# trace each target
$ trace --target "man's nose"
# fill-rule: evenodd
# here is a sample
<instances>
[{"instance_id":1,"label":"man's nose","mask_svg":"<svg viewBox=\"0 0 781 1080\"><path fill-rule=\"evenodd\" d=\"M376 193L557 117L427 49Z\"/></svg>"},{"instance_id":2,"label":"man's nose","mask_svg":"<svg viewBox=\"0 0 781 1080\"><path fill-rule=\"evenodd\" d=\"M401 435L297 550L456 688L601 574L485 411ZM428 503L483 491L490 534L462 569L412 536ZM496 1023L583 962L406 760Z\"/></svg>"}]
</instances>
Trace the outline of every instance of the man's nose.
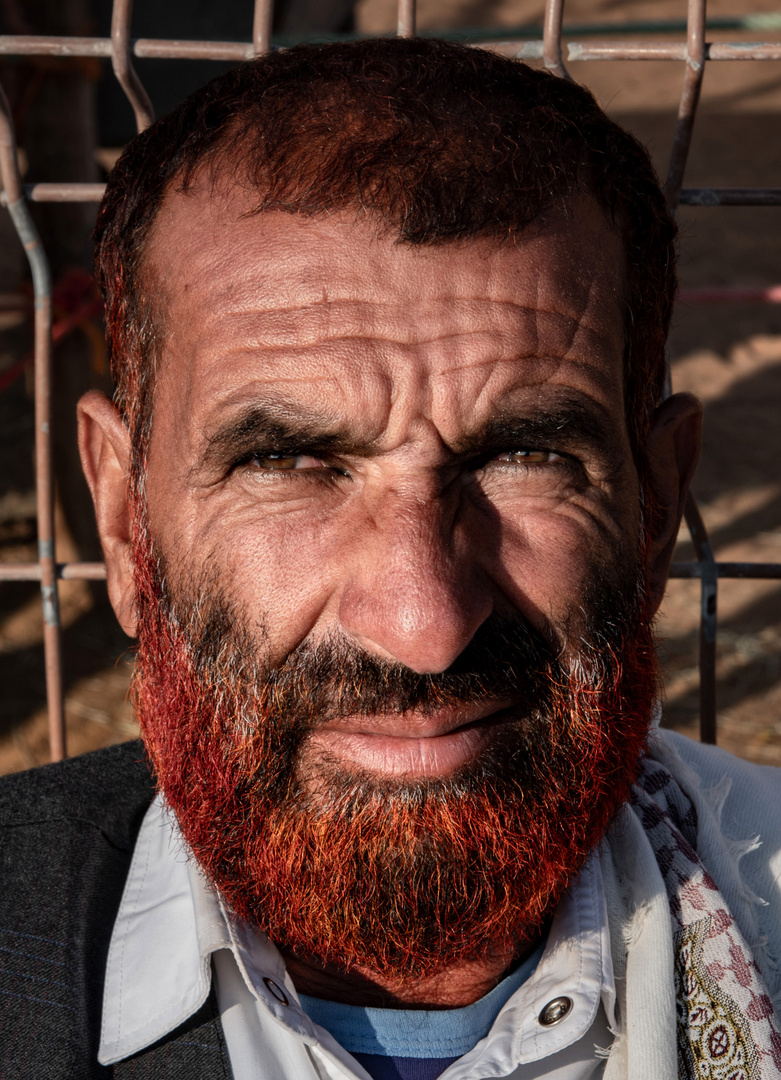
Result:
<instances>
[{"instance_id":1,"label":"man's nose","mask_svg":"<svg viewBox=\"0 0 781 1080\"><path fill-rule=\"evenodd\" d=\"M369 651L421 673L441 673L455 661L493 609L491 583L476 561L480 538L441 498L390 497L364 519L358 532L359 542L340 600L339 613L342 629Z\"/></svg>"}]
</instances>

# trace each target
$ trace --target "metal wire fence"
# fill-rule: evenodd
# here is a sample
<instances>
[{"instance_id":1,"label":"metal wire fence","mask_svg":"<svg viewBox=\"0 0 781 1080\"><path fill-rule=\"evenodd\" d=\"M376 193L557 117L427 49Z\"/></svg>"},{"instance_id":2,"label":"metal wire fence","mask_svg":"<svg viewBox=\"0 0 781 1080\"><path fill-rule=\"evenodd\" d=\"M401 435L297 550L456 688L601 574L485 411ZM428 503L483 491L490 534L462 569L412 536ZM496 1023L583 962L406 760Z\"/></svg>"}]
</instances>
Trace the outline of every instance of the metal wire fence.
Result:
<instances>
[{"instance_id":1,"label":"metal wire fence","mask_svg":"<svg viewBox=\"0 0 781 1080\"><path fill-rule=\"evenodd\" d=\"M38 548L37 562L0 564L0 581L39 581L42 595L43 633L51 758L56 761L66 756L58 581L64 579L100 580L106 577L103 563L56 561L51 418L52 400L52 284L46 252L30 215L28 202L99 202L104 185L85 183L22 183L11 111L0 88L0 173L3 200L30 264L35 300L34 385L35 405L35 469ZM478 43L507 56L538 60L557 77L570 78L569 64L600 60L623 61L671 60L683 63L684 77L665 185L667 200L673 213L679 205L708 206L781 206L781 188L685 188L683 184L706 63L712 62L781 60L781 42L706 42L706 0L688 0L686 40L568 41L566 58L562 41L564 0L547 0L542 40L523 40L512 37ZM131 34L132 0L113 0L110 37L0 35L0 56L107 57L133 111L138 132L153 122L152 104L133 66L134 58L210 60L239 62L270 50L274 0L255 0L250 41L206 41L134 39ZM703 741L716 743L716 661L718 581L727 578L781 579L781 563L716 562L703 520L694 498L690 496L685 513L697 561L672 563L673 578L699 578L701 585L699 659L700 681L700 733ZM416 0L397 0L397 35L408 37L416 33ZM746 299L779 300L773 289L751 290Z\"/></svg>"}]
</instances>

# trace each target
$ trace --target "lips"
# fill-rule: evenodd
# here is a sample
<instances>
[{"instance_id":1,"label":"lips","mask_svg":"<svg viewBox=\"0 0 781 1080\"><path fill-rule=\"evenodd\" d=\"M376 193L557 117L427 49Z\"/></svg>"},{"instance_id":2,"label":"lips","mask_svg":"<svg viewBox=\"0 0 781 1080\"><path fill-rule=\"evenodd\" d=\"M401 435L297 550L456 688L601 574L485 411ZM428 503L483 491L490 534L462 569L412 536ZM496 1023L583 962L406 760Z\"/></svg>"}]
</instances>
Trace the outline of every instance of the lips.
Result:
<instances>
[{"instance_id":1,"label":"lips","mask_svg":"<svg viewBox=\"0 0 781 1080\"><path fill-rule=\"evenodd\" d=\"M495 737L507 721L513 717L513 709L506 702L487 704L483 702L456 708L445 708L433 714L399 714L368 717L350 717L328 722L310 735L305 754L326 755L331 762L390 777L411 776L443 776L469 764Z\"/></svg>"}]
</instances>

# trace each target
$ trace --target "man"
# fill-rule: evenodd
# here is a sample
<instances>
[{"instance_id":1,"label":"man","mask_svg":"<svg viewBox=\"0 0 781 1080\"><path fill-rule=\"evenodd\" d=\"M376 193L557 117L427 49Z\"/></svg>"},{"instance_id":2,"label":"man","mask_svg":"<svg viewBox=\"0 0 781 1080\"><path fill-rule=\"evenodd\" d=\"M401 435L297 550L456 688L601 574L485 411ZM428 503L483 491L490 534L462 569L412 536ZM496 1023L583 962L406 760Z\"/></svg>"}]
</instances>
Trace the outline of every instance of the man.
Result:
<instances>
[{"instance_id":1,"label":"man","mask_svg":"<svg viewBox=\"0 0 781 1080\"><path fill-rule=\"evenodd\" d=\"M779 776L656 730L658 681L652 630L699 444L700 406L686 394L662 400L665 336L675 287L673 229L645 152L601 113L587 91L488 53L430 41L385 41L291 50L241 67L211 84L132 143L111 176L96 235L117 388L116 405L93 393L80 403L81 447L105 552L111 601L126 632L139 636L135 699L158 796L135 743L5 782L5 797L6 1073L14 1076L536 1078L779 1077Z\"/></svg>"}]
</instances>

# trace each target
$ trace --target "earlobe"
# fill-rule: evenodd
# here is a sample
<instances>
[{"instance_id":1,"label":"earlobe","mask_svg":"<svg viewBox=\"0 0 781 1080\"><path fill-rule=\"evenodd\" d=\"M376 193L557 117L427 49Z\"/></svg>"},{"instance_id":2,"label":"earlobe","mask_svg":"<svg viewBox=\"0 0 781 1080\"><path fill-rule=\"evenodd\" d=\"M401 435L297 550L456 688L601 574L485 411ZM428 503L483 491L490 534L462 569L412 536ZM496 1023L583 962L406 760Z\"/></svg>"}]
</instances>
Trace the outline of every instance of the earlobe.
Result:
<instances>
[{"instance_id":1,"label":"earlobe","mask_svg":"<svg viewBox=\"0 0 781 1080\"><path fill-rule=\"evenodd\" d=\"M90 391L78 403L79 446L83 470L92 495L100 538L106 563L109 598L123 630L132 637L136 632L132 552L131 520L128 501L128 480L130 460L130 440L128 431L116 407L99 391Z\"/></svg>"},{"instance_id":2,"label":"earlobe","mask_svg":"<svg viewBox=\"0 0 781 1080\"><path fill-rule=\"evenodd\" d=\"M650 496L655 502L654 512L649 516L646 561L649 594L654 611L660 605L665 589L671 560L689 488L699 459L702 425L702 406L698 399L686 392L671 396L655 410L648 437L646 456Z\"/></svg>"}]
</instances>

